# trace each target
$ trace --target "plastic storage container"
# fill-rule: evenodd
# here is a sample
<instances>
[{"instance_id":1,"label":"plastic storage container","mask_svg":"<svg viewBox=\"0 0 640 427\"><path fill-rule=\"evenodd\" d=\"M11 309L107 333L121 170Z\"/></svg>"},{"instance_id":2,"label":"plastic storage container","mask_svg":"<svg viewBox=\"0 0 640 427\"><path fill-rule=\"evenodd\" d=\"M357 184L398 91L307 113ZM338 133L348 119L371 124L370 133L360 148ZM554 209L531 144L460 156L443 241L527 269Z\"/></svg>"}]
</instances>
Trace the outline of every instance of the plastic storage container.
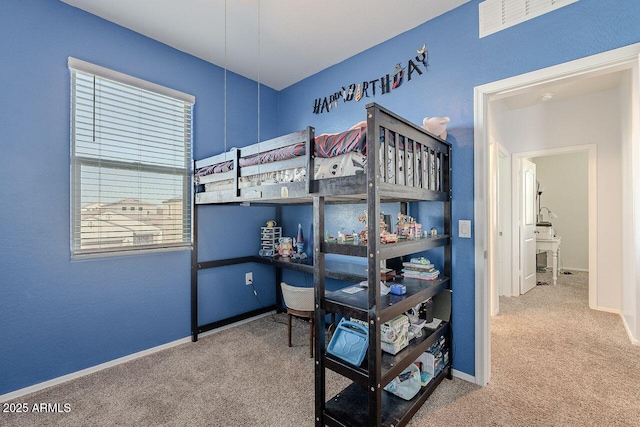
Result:
<instances>
[{"instance_id":1,"label":"plastic storage container","mask_svg":"<svg viewBox=\"0 0 640 427\"><path fill-rule=\"evenodd\" d=\"M359 366L365 357L368 345L368 328L358 323L348 321L342 318L327 348L327 353L335 356L355 366Z\"/></svg>"}]
</instances>

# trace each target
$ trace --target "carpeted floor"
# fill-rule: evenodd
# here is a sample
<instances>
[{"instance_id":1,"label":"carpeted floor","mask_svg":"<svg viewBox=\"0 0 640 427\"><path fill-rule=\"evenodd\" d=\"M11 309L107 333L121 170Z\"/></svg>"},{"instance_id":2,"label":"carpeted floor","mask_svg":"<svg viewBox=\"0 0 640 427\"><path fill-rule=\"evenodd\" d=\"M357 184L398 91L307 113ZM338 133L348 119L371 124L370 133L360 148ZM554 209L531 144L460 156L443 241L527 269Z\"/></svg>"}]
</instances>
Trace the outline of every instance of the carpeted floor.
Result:
<instances>
[{"instance_id":1,"label":"carpeted floor","mask_svg":"<svg viewBox=\"0 0 640 427\"><path fill-rule=\"evenodd\" d=\"M492 320L492 376L489 386L482 388L458 379L443 382L410 423L413 427L430 425L449 426L640 426L640 347L630 344L618 315L588 310L586 272L559 276L558 286L542 285L520 298L500 298L501 313ZM70 412L63 413L0 414L0 426L172 425L243 426L312 426L314 418L313 360L308 357L308 329L305 323L295 322L293 348L286 347L285 315L274 315L202 338L196 343L188 343L20 398L10 403L27 403L30 410L35 403L69 404ZM329 373L326 392L332 396L348 383L343 377Z\"/></svg>"}]
</instances>

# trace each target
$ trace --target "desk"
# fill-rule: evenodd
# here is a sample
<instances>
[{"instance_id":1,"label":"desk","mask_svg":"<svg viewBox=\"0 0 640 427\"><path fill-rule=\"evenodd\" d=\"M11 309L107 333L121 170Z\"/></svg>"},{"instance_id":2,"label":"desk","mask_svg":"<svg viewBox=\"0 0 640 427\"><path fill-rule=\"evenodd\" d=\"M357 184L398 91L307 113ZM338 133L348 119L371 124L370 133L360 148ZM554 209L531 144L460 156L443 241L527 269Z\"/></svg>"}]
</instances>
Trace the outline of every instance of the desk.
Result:
<instances>
[{"instance_id":1,"label":"desk","mask_svg":"<svg viewBox=\"0 0 640 427\"><path fill-rule=\"evenodd\" d=\"M551 251L553 255L553 284L556 285L557 281L557 268L559 252L560 252L561 237L556 237L552 239L536 239L536 249L538 250Z\"/></svg>"}]
</instances>

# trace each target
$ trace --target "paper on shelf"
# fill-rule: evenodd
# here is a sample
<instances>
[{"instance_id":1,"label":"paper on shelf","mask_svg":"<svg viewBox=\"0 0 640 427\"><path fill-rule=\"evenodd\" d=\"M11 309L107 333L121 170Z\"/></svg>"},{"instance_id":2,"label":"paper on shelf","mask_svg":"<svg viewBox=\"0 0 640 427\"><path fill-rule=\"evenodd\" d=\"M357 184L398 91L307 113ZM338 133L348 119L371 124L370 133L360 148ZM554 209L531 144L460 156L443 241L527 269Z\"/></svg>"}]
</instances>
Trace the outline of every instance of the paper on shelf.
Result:
<instances>
[{"instance_id":1,"label":"paper on shelf","mask_svg":"<svg viewBox=\"0 0 640 427\"><path fill-rule=\"evenodd\" d=\"M425 327L431 329L436 329L439 327L442 322L442 320L441 319L433 318L433 321L429 323L427 323L422 327Z\"/></svg>"},{"instance_id":2,"label":"paper on shelf","mask_svg":"<svg viewBox=\"0 0 640 427\"><path fill-rule=\"evenodd\" d=\"M343 287L342 291L349 294L353 294L358 292L364 290L365 288L358 286L350 286L352 287L344 288Z\"/></svg>"}]
</instances>

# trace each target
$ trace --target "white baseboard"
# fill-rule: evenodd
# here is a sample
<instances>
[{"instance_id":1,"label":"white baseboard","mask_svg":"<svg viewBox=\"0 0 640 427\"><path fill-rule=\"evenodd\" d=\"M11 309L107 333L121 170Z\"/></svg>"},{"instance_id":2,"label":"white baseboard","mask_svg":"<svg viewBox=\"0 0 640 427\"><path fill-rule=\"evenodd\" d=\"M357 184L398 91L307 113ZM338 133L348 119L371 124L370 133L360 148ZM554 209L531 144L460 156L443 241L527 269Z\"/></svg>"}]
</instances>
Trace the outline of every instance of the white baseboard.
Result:
<instances>
[{"instance_id":1,"label":"white baseboard","mask_svg":"<svg viewBox=\"0 0 640 427\"><path fill-rule=\"evenodd\" d=\"M179 345L190 342L190 337L186 337L175 341L148 349L119 358L97 365L40 383L2 395L0 395L0 402L8 401L46 388L61 384L68 381L98 372L104 369L112 367L133 360Z\"/></svg>"},{"instance_id":2,"label":"white baseboard","mask_svg":"<svg viewBox=\"0 0 640 427\"><path fill-rule=\"evenodd\" d=\"M597 306L596 310L610 313L619 315L621 319L629 339L632 344L640 346L640 342L637 337L634 337L630 328L624 316L620 310L608 308L598 307Z\"/></svg>"},{"instance_id":3,"label":"white baseboard","mask_svg":"<svg viewBox=\"0 0 640 427\"><path fill-rule=\"evenodd\" d=\"M637 345L635 346L640 346L640 341L635 337L634 337L628 324L625 317L620 313L620 316L626 332L632 344Z\"/></svg>"},{"instance_id":4,"label":"white baseboard","mask_svg":"<svg viewBox=\"0 0 640 427\"><path fill-rule=\"evenodd\" d=\"M558 269L561 270L577 271L581 272L587 272L589 271L588 268L569 267L564 267ZM553 267L549 267L547 268L551 268Z\"/></svg>"},{"instance_id":5,"label":"white baseboard","mask_svg":"<svg viewBox=\"0 0 640 427\"><path fill-rule=\"evenodd\" d=\"M452 369L452 374L453 376L474 384L476 383L476 381L475 377L458 370L454 369Z\"/></svg>"},{"instance_id":6,"label":"white baseboard","mask_svg":"<svg viewBox=\"0 0 640 427\"><path fill-rule=\"evenodd\" d=\"M611 308L598 306L594 309L596 310L609 313L621 315L621 313L619 309L615 309Z\"/></svg>"},{"instance_id":7,"label":"white baseboard","mask_svg":"<svg viewBox=\"0 0 640 427\"><path fill-rule=\"evenodd\" d=\"M0 402L8 401L72 380L101 371L101 370L134 360L164 350L186 343L191 342L191 336L180 339L116 359L91 367L65 375L15 391L0 395ZM272 311L222 327L203 333L199 334L200 338L237 326L250 322L274 313L274 311Z\"/></svg>"}]
</instances>

